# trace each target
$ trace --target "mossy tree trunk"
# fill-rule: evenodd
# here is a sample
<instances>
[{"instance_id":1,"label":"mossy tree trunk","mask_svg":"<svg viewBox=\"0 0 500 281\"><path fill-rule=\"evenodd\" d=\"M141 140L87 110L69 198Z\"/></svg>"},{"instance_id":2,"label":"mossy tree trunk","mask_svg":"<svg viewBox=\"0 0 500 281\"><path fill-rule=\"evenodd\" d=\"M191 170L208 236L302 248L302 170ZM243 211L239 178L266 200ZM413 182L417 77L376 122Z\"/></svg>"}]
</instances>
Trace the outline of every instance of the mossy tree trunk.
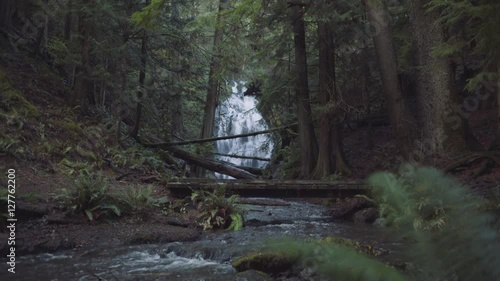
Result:
<instances>
[{"instance_id":1,"label":"mossy tree trunk","mask_svg":"<svg viewBox=\"0 0 500 281\"><path fill-rule=\"evenodd\" d=\"M212 57L209 70L208 85L208 89L204 109L203 126L201 132L201 138L208 138L212 137L214 133L215 117L215 113L217 105L220 83L221 61L221 48L223 37L223 25L222 18L227 0L220 0L219 5L214 35ZM197 177L204 177L205 173L205 170L200 168L196 168L195 173Z\"/></svg>"},{"instance_id":2,"label":"mossy tree trunk","mask_svg":"<svg viewBox=\"0 0 500 281\"><path fill-rule=\"evenodd\" d=\"M430 0L409 0L409 12L413 36L414 37L418 70L417 87L417 101L420 114L419 118L423 145L427 148L426 154L430 155L438 151L445 151L453 155L460 154L468 149L465 141L463 125L459 115L453 110L459 103L458 96L454 90L454 80L450 63L447 58L435 56L432 49L444 43L444 31L436 22L438 11L429 12L425 9Z\"/></svg>"},{"instance_id":3,"label":"mossy tree trunk","mask_svg":"<svg viewBox=\"0 0 500 281\"><path fill-rule=\"evenodd\" d=\"M327 22L318 22L318 29L319 68L319 83L318 98L320 105L319 118L318 158L311 178L322 178L331 174L335 171L342 174L350 174L350 168L344 156L342 144L342 137L340 133L341 128L338 124L339 115L335 113L337 109L337 104L338 99L337 95L335 79L335 50L334 41L331 23Z\"/></svg>"},{"instance_id":4,"label":"mossy tree trunk","mask_svg":"<svg viewBox=\"0 0 500 281\"><path fill-rule=\"evenodd\" d=\"M398 79L398 70L397 59L393 43L393 39L392 30L386 8L381 0L363 0L368 16L370 22L376 31L373 38L384 91L388 101L390 122L396 138L398 148L401 154L405 157L410 153L412 138L410 125L414 123L410 115L406 109L403 98L401 86Z\"/></svg>"},{"instance_id":5,"label":"mossy tree trunk","mask_svg":"<svg viewBox=\"0 0 500 281\"><path fill-rule=\"evenodd\" d=\"M174 90L172 96L172 111L171 115L172 125L171 134L175 137L182 139L184 135L183 107L182 100L183 98L182 93L182 89L181 85L183 77L181 70L182 66L181 57L179 52L174 61L174 65L176 69L180 69L176 72L172 73L172 85ZM181 0L171 0L171 22L174 27L180 32L183 28L182 21L180 17L180 10ZM175 45L177 45L176 49L181 50L182 48L180 40L176 40Z\"/></svg>"},{"instance_id":6,"label":"mossy tree trunk","mask_svg":"<svg viewBox=\"0 0 500 281\"><path fill-rule=\"evenodd\" d=\"M306 178L310 177L313 171L317 157L317 146L313 124L311 118L311 110L308 83L307 62L307 58L305 38L304 11L304 6L299 4L292 4L291 9L293 33L294 33L295 63L295 84L296 100L297 114L299 126L299 135L300 155L301 167L300 178Z\"/></svg>"}]
</instances>

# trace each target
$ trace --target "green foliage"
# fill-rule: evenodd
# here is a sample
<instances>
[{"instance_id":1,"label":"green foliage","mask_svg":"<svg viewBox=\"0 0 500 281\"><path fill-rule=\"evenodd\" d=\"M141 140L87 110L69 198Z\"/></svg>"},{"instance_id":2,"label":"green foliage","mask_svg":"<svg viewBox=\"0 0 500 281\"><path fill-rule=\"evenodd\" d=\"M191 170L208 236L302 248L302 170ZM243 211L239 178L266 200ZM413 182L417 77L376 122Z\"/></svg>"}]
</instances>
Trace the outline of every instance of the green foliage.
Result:
<instances>
[{"instance_id":1,"label":"green foliage","mask_svg":"<svg viewBox=\"0 0 500 281\"><path fill-rule=\"evenodd\" d=\"M118 191L115 195L117 201L123 211L130 214L137 213L143 213L147 211L150 211L155 208L161 208L170 201L168 197L155 198L153 195L153 188L151 185L145 186L136 185L132 185L124 188Z\"/></svg>"},{"instance_id":2,"label":"green foliage","mask_svg":"<svg viewBox=\"0 0 500 281\"><path fill-rule=\"evenodd\" d=\"M149 168L149 170L160 171L164 171L164 163L162 160L160 155L149 149L145 149L139 146L132 146L125 150L117 148L112 151L113 155L112 160L115 165L120 168L139 169Z\"/></svg>"},{"instance_id":3,"label":"green foliage","mask_svg":"<svg viewBox=\"0 0 500 281\"><path fill-rule=\"evenodd\" d=\"M199 223L203 228L204 230L216 228L225 228L233 230L238 230L242 228L243 224L243 218L242 214L243 212L237 205L238 195L232 195L226 199L224 188L219 188L211 192L205 191L203 190L193 191L191 197L192 201L200 212L199 217Z\"/></svg>"},{"instance_id":4,"label":"green foliage","mask_svg":"<svg viewBox=\"0 0 500 281\"><path fill-rule=\"evenodd\" d=\"M500 44L500 36L498 32L498 26L500 26L500 17L497 16L500 12L500 6L496 0L482 0L478 1L460 0L442 1L444 0L431 0L426 7L430 10L439 12L440 16L438 22L446 28L448 32L448 40L444 45L435 47L434 54L443 56L458 55L463 56L472 53L481 57L482 63L480 72L468 82L467 89L471 92L477 89L486 81L489 83L496 83L500 77L496 69L500 56L500 52L498 47ZM496 73L487 73L492 71Z\"/></svg>"},{"instance_id":5,"label":"green foliage","mask_svg":"<svg viewBox=\"0 0 500 281\"><path fill-rule=\"evenodd\" d=\"M377 261L363 253L358 249L356 244L350 243L343 240L334 239L322 241L303 241L287 239L268 242L267 248L274 251L278 251L297 256L303 266L311 269L322 277L332 280L387 281L405 281L408 280L393 268Z\"/></svg>"},{"instance_id":6,"label":"green foliage","mask_svg":"<svg viewBox=\"0 0 500 281\"><path fill-rule=\"evenodd\" d=\"M95 168L95 165L91 163L84 161L86 162L75 161L65 158L64 157L57 165L58 170L62 173L69 176L81 175L82 176L87 176L91 174Z\"/></svg>"},{"instance_id":7,"label":"green foliage","mask_svg":"<svg viewBox=\"0 0 500 281\"><path fill-rule=\"evenodd\" d=\"M26 100L20 92L13 88L10 82L3 71L0 70L0 93L3 93L0 96L0 109L6 112L12 112L16 114L19 114L24 117L38 117L40 114L37 108L32 104Z\"/></svg>"},{"instance_id":8,"label":"green foliage","mask_svg":"<svg viewBox=\"0 0 500 281\"><path fill-rule=\"evenodd\" d=\"M381 209L381 213L387 220L398 228L398 233L417 242L406 252L411 253L411 257L426 275L420 277L430 280L455 276L460 280L493 280L500 275L500 251L494 230L490 226L491 218L488 214L483 212L485 201L469 194L464 187L434 168L415 168L411 166L406 166L406 173L399 175L388 173L377 173L371 176L369 180L374 189L373 191Z\"/></svg>"},{"instance_id":9,"label":"green foliage","mask_svg":"<svg viewBox=\"0 0 500 281\"><path fill-rule=\"evenodd\" d=\"M241 213L231 213L230 216L231 223L227 229L228 230L232 230L237 231L243 228L244 224L244 219Z\"/></svg>"},{"instance_id":10,"label":"green foliage","mask_svg":"<svg viewBox=\"0 0 500 281\"><path fill-rule=\"evenodd\" d=\"M142 9L142 10L134 13L131 18L131 22L141 27L149 30L153 30L158 29L161 25L160 20L159 22L160 17L164 11L164 7L167 0L152 0L150 4Z\"/></svg>"},{"instance_id":11,"label":"green foliage","mask_svg":"<svg viewBox=\"0 0 500 281\"><path fill-rule=\"evenodd\" d=\"M92 221L104 217L108 217L112 215L121 216L121 211L116 204L116 200L108 192L108 182L101 174L92 175L88 174L78 177L73 184L75 185L68 189L64 188L54 194L54 199L62 204L70 214L83 213Z\"/></svg>"}]
</instances>

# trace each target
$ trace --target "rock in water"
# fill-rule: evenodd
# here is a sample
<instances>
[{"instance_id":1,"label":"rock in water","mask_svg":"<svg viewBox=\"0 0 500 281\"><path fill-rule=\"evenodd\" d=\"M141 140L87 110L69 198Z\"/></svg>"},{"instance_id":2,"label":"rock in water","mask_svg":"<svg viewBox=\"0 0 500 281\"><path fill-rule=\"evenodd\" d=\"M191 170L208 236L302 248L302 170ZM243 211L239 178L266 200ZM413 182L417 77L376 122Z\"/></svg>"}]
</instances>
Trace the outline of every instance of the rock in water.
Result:
<instances>
[{"instance_id":1,"label":"rock in water","mask_svg":"<svg viewBox=\"0 0 500 281\"><path fill-rule=\"evenodd\" d=\"M372 223L379 217L379 212L377 208L367 208L359 211L354 214L353 218L354 222L371 224Z\"/></svg>"},{"instance_id":2,"label":"rock in water","mask_svg":"<svg viewBox=\"0 0 500 281\"><path fill-rule=\"evenodd\" d=\"M255 270L247 270L237 274L235 277L235 281L271 281L273 280L270 276L263 272Z\"/></svg>"}]
</instances>

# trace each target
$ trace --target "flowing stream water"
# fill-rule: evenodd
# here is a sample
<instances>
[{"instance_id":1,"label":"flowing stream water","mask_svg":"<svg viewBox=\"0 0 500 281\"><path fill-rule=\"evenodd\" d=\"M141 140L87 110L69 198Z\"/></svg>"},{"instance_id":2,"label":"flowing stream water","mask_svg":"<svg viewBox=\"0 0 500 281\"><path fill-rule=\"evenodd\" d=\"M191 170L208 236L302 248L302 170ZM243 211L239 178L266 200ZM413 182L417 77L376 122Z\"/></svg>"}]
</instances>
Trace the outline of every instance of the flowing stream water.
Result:
<instances>
[{"instance_id":1,"label":"flowing stream water","mask_svg":"<svg viewBox=\"0 0 500 281\"><path fill-rule=\"evenodd\" d=\"M16 281L39 281L58 280L62 281L79 280L143 280L198 281L235 280L236 273L230 263L237 257L261 247L266 239L282 237L313 238L336 236L354 239L367 242L375 241L377 246L387 250L398 250L401 246L390 238L384 230L372 226L333 222L324 213L327 207L296 201L277 200L290 205L286 206L270 206L248 205L243 206L247 211L246 220L250 222L259 222L257 226L248 226L239 231L222 231L205 233L200 240L192 242L180 242L96 249L85 253L77 253L73 251L65 251L53 254L45 254L21 257L17 265ZM0 280L12 280L3 278L0 273Z\"/></svg>"}]
</instances>

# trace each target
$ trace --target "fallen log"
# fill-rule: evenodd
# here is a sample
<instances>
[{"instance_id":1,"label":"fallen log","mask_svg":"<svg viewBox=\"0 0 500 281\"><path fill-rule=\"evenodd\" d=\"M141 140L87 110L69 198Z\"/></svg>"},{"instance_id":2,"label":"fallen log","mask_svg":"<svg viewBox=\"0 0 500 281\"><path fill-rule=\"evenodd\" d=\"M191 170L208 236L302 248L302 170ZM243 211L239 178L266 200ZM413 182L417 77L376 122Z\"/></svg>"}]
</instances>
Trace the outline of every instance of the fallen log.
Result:
<instances>
[{"instance_id":1,"label":"fallen log","mask_svg":"<svg viewBox=\"0 0 500 281\"><path fill-rule=\"evenodd\" d=\"M248 172L254 175L260 176L264 175L264 169L251 167L245 166L234 166L237 168Z\"/></svg>"},{"instance_id":2,"label":"fallen log","mask_svg":"<svg viewBox=\"0 0 500 281\"><path fill-rule=\"evenodd\" d=\"M209 138L195 140L183 141L179 142L157 143L153 143L143 144L144 146L149 147L161 147L174 146L192 144L208 142L214 142L214 141L230 139L247 137L252 136L269 133L271 133L275 131L281 130L292 127L297 125L297 123L289 125L275 128L262 131L255 132L243 134L228 136Z\"/></svg>"},{"instance_id":3,"label":"fallen log","mask_svg":"<svg viewBox=\"0 0 500 281\"><path fill-rule=\"evenodd\" d=\"M232 154L214 153L211 154L215 155L222 156L233 158L248 159L252 160L267 161L271 161L271 159L269 158L265 158L249 156L245 156Z\"/></svg>"},{"instance_id":4,"label":"fallen log","mask_svg":"<svg viewBox=\"0 0 500 281\"><path fill-rule=\"evenodd\" d=\"M171 152L173 156L181 159L189 163L199 166L208 170L223 174L228 175L236 179L254 179L258 178L255 175L244 170L228 164L226 164L220 161L212 160L184 150L168 145L157 144L155 147ZM148 146L148 144L144 144L142 145Z\"/></svg>"}]
</instances>

